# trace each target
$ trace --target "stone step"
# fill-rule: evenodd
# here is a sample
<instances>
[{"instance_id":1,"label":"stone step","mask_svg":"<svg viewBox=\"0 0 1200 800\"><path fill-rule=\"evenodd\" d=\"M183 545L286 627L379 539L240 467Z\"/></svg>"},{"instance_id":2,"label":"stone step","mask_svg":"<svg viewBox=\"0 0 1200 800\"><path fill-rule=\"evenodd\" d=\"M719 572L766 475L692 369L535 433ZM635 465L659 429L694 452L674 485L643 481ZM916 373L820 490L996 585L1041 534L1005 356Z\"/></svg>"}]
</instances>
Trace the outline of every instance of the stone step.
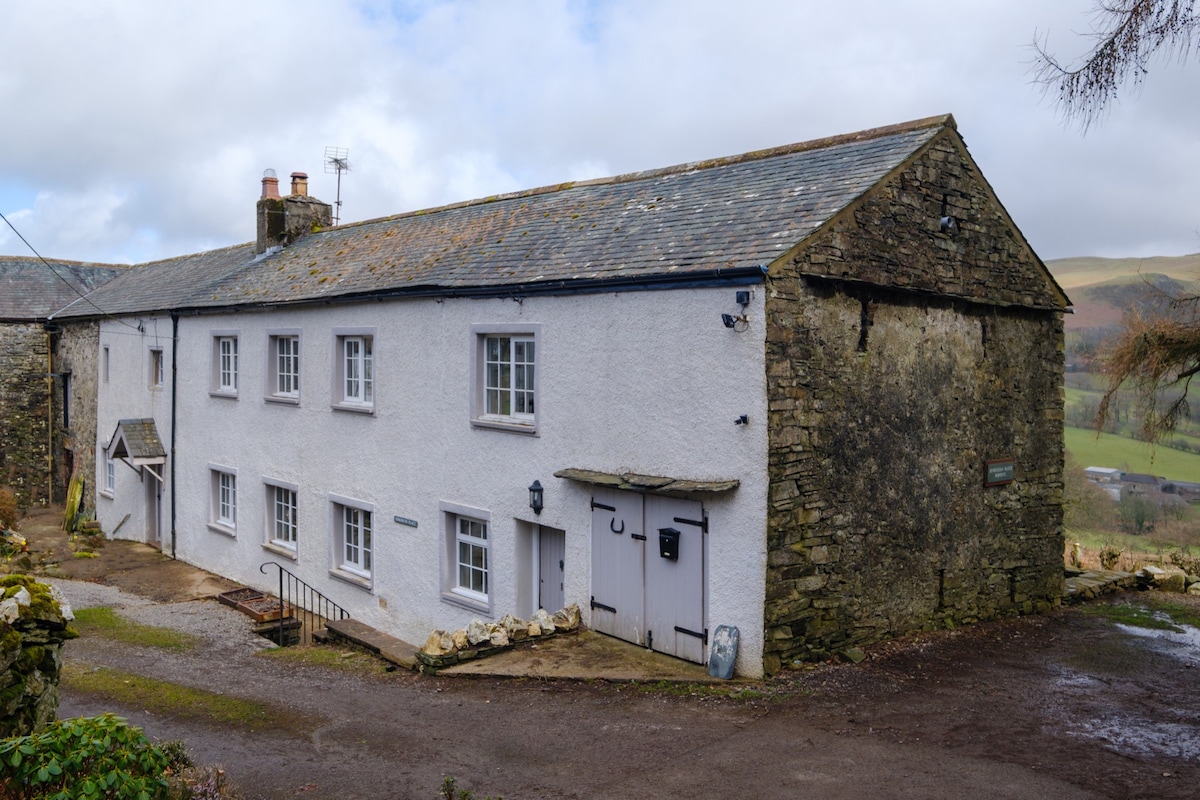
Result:
<instances>
[{"instance_id":1,"label":"stone step","mask_svg":"<svg viewBox=\"0 0 1200 800\"><path fill-rule=\"evenodd\" d=\"M1092 570L1086 571L1068 570L1064 583L1064 591L1063 602L1070 604L1097 597L1109 593L1137 587L1137 578L1133 573L1105 570Z\"/></svg>"},{"instance_id":2,"label":"stone step","mask_svg":"<svg viewBox=\"0 0 1200 800\"><path fill-rule=\"evenodd\" d=\"M344 640L369 651L400 667L410 670L418 670L420 666L416 656L419 648L371 627L353 618L326 621L326 628L335 638Z\"/></svg>"}]
</instances>

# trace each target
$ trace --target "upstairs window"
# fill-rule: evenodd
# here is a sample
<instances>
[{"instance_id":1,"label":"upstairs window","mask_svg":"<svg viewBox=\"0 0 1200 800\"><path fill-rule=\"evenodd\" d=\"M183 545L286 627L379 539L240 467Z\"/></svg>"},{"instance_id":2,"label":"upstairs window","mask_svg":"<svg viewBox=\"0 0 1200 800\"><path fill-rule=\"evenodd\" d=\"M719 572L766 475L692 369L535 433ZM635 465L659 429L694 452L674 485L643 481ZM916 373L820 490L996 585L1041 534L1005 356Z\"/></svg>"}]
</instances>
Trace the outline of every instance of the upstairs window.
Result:
<instances>
[{"instance_id":1,"label":"upstairs window","mask_svg":"<svg viewBox=\"0 0 1200 800\"><path fill-rule=\"evenodd\" d=\"M298 332L280 332L269 335L268 390L266 399L281 402L298 403L300 396L300 337Z\"/></svg>"},{"instance_id":2,"label":"upstairs window","mask_svg":"<svg viewBox=\"0 0 1200 800\"><path fill-rule=\"evenodd\" d=\"M335 329L332 395L334 409L371 413L374 409L375 395L374 348L374 329Z\"/></svg>"},{"instance_id":3,"label":"upstairs window","mask_svg":"<svg viewBox=\"0 0 1200 800\"><path fill-rule=\"evenodd\" d=\"M235 332L220 331L213 334L211 394L219 396L236 397L238 389L238 371L239 367L238 350L239 339Z\"/></svg>"},{"instance_id":4,"label":"upstairs window","mask_svg":"<svg viewBox=\"0 0 1200 800\"><path fill-rule=\"evenodd\" d=\"M472 394L473 424L482 427L492 427L530 433L536 432L538 401L538 374L537 363L539 326L504 326L472 326L475 337L472 379Z\"/></svg>"},{"instance_id":5,"label":"upstairs window","mask_svg":"<svg viewBox=\"0 0 1200 800\"><path fill-rule=\"evenodd\" d=\"M164 354L162 348L151 348L149 352L149 369L148 382L151 389L161 389L164 384L165 373Z\"/></svg>"}]
</instances>

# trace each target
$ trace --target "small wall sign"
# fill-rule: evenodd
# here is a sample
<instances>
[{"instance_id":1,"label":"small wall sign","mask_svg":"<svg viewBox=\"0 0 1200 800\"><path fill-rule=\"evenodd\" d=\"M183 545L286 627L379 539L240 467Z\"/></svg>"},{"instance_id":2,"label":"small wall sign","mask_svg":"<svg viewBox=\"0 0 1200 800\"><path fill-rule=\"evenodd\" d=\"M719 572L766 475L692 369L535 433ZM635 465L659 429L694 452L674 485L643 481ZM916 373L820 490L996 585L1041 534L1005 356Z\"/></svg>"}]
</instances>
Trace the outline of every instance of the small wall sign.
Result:
<instances>
[{"instance_id":1,"label":"small wall sign","mask_svg":"<svg viewBox=\"0 0 1200 800\"><path fill-rule=\"evenodd\" d=\"M394 516L394 521L399 524L409 526L414 528L418 527L418 522L412 519L400 516Z\"/></svg>"},{"instance_id":2,"label":"small wall sign","mask_svg":"<svg viewBox=\"0 0 1200 800\"><path fill-rule=\"evenodd\" d=\"M1011 459L998 459L985 462L985 486L990 487L1011 484L1014 479L1014 469L1015 461Z\"/></svg>"}]
</instances>

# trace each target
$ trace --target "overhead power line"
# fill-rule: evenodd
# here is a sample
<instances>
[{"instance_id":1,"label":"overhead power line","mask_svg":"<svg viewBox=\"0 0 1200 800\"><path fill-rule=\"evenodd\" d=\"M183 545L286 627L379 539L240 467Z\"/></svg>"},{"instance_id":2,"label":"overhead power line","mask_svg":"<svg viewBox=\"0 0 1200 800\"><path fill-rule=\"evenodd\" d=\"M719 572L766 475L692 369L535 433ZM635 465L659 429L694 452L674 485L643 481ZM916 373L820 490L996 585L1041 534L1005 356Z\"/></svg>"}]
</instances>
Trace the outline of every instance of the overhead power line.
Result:
<instances>
[{"instance_id":1,"label":"overhead power line","mask_svg":"<svg viewBox=\"0 0 1200 800\"><path fill-rule=\"evenodd\" d=\"M37 258L57 277L73 291L78 297L101 313L101 314L129 327L136 329L136 327L118 318L101 308L87 297L69 280L63 275L46 259L41 255L4 214L0 211L0 217Z\"/></svg>"}]
</instances>

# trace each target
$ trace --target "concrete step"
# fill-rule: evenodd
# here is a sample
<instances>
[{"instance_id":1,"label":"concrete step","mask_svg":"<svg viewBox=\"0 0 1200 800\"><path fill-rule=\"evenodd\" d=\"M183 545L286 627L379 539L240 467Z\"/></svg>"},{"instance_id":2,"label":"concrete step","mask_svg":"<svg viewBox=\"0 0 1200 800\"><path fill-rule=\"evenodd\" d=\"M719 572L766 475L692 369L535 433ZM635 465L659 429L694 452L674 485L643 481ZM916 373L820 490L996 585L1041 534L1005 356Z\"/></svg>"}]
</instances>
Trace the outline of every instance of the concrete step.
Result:
<instances>
[{"instance_id":1,"label":"concrete step","mask_svg":"<svg viewBox=\"0 0 1200 800\"><path fill-rule=\"evenodd\" d=\"M418 670L420 665L415 656L419 648L371 627L353 618L326 621L326 629L337 639L343 640L367 650L394 664L409 670Z\"/></svg>"}]
</instances>

